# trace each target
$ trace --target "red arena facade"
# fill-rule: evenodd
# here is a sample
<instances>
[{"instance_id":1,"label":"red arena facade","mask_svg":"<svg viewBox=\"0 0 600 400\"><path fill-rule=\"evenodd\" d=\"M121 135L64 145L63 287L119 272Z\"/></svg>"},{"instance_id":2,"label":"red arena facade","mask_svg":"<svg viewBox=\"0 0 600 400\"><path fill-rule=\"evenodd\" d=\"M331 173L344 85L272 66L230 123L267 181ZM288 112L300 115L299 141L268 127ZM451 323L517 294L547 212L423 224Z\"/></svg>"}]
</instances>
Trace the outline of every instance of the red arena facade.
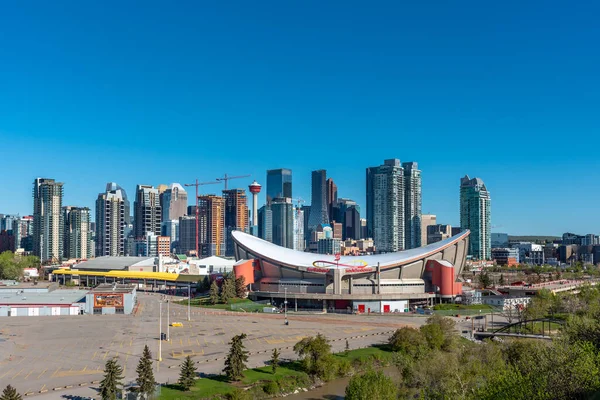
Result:
<instances>
[{"instance_id":1,"label":"red arena facade","mask_svg":"<svg viewBox=\"0 0 600 400\"><path fill-rule=\"evenodd\" d=\"M270 300L275 304L281 305L287 297L289 307L352 310L356 312L405 312L416 306L430 304L434 301L448 301L462 293L462 285L456 281L465 264L470 231L466 230L445 240L419 248L399 252L364 256L346 256L338 257L297 251L278 246L241 231L232 232L237 262L235 269L236 276L244 276L251 289L250 297L255 300Z\"/></svg>"}]
</instances>

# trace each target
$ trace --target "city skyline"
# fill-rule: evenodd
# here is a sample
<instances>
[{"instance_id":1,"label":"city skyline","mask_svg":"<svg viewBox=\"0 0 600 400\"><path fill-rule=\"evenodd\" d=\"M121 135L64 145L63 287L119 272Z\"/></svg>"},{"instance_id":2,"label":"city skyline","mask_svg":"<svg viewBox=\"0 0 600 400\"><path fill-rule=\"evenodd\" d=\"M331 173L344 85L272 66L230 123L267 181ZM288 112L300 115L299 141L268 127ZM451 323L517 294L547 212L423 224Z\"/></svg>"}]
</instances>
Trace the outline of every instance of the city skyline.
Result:
<instances>
[{"instance_id":1,"label":"city skyline","mask_svg":"<svg viewBox=\"0 0 600 400\"><path fill-rule=\"evenodd\" d=\"M355 200L364 207L363 169L391 157L417 161L423 173L422 213L436 213L442 222L459 225L459 178L465 175L482 177L494 197L493 232L559 235L563 232L599 232L600 218L595 205L600 190L589 183L600 160L577 151L564 151L560 141L574 136L592 148L600 142L597 110L600 81L597 73L600 57L595 50L597 4L539 6L533 3L465 4L459 9L448 3L371 5L295 4L184 4L150 7L142 13L132 3L110 8L92 4L51 4L39 2L36 14L20 2L7 5L0 16L1 42L11 60L0 64L0 76L4 77L0 94L0 138L7 149L2 160L10 169L0 186L0 210L4 213L30 215L32 207L30 182L37 177L51 177L65 183L65 204L92 208L95 195L111 180L119 183L133 199L137 183L192 182L195 178L210 181L224 174L249 174L266 187L265 170L287 167L295 172L293 195L310 200L310 170L326 169L339 188L339 196ZM166 145L173 143L188 154L171 161Z\"/></svg>"}]
</instances>

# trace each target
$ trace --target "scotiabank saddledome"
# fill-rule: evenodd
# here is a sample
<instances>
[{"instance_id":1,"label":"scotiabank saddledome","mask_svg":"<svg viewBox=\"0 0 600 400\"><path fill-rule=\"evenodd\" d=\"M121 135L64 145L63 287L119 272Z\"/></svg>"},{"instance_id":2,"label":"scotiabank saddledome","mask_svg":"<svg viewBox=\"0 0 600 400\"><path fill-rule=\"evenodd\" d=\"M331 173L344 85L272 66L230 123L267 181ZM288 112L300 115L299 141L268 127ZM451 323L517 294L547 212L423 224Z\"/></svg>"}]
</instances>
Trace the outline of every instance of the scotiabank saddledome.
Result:
<instances>
[{"instance_id":1,"label":"scotiabank saddledome","mask_svg":"<svg viewBox=\"0 0 600 400\"><path fill-rule=\"evenodd\" d=\"M251 289L251 299L281 299L287 295L289 301L288 306L294 307L294 301L306 306L323 305L323 308L353 308L357 311L387 312L408 310L410 306L430 301L434 297L450 299L462 294L462 285L455 282L465 263L470 232L467 230L448 239L419 248L393 253L363 256L343 256L336 260L336 256L301 252L278 246L251 235L238 231L232 233L235 249L235 256L238 261L235 267L236 276L244 276Z\"/></svg>"}]
</instances>

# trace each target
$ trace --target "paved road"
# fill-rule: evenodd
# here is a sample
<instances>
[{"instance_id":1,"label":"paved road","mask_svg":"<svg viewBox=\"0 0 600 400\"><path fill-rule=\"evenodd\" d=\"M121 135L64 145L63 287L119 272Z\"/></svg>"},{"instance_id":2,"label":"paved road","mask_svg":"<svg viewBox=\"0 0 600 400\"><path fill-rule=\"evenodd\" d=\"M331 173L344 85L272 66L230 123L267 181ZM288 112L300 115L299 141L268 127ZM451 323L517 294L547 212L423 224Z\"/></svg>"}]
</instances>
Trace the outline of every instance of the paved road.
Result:
<instances>
[{"instance_id":1,"label":"paved road","mask_svg":"<svg viewBox=\"0 0 600 400\"><path fill-rule=\"evenodd\" d=\"M148 345L154 357L158 355L158 303L159 295L139 294L140 305L136 316L98 316L14 317L2 320L0 331L0 383L10 383L22 393L29 393L37 399L57 399L65 395L94 396L97 383L101 378L105 361L116 356L125 370L126 383L135 380L135 369L144 345ZM171 304L169 318L171 322L182 322L184 327L170 327L170 342L162 342L162 362L156 364L156 377L159 382L173 382L177 380L179 364L186 355L191 355L198 364L198 372L208 374L221 372L228 347L228 342L233 335L243 333L248 335L245 344L250 354L249 367L263 366L268 359L273 348L281 349L283 358L295 358L291 347L302 338L322 333L332 340L334 351L342 351L347 337L352 349L386 341L390 331L404 325L420 326L425 318L399 316L313 315L289 315L290 326L285 326L283 315L234 313L192 308L191 321L187 321L187 307ZM166 308L163 304L163 331L166 331Z\"/></svg>"}]
</instances>

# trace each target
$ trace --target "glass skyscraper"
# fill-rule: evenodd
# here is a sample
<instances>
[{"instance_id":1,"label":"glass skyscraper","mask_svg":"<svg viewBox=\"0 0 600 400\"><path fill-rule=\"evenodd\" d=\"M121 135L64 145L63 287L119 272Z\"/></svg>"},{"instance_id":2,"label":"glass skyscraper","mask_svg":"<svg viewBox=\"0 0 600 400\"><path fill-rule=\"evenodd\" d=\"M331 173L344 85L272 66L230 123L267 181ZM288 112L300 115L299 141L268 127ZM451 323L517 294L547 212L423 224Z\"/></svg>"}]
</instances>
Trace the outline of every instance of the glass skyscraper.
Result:
<instances>
[{"instance_id":1,"label":"glass skyscraper","mask_svg":"<svg viewBox=\"0 0 600 400\"><path fill-rule=\"evenodd\" d=\"M469 248L468 254L477 259L486 260L491 258L491 202L490 195L483 181L479 178L470 179L467 175L461 179L460 192L460 217L461 229L470 229Z\"/></svg>"},{"instance_id":2,"label":"glass skyscraper","mask_svg":"<svg viewBox=\"0 0 600 400\"><path fill-rule=\"evenodd\" d=\"M367 186L366 190L367 204L367 237L373 238L376 249L380 252L392 252L421 247L421 210L422 206L421 183L421 173L416 162L409 162L401 164L399 159L384 160L384 165L367 168Z\"/></svg>"},{"instance_id":3,"label":"glass skyscraper","mask_svg":"<svg viewBox=\"0 0 600 400\"><path fill-rule=\"evenodd\" d=\"M267 170L267 190L266 188L267 201L269 202L276 198L292 198L292 170L283 168L281 169Z\"/></svg>"},{"instance_id":4,"label":"glass skyscraper","mask_svg":"<svg viewBox=\"0 0 600 400\"><path fill-rule=\"evenodd\" d=\"M326 170L318 170L312 172L311 195L311 204L310 213L308 221L308 229L309 233L315 230L320 224L329 224L327 197Z\"/></svg>"},{"instance_id":5,"label":"glass skyscraper","mask_svg":"<svg viewBox=\"0 0 600 400\"><path fill-rule=\"evenodd\" d=\"M63 189L63 183L57 182L53 179L37 178L34 182L33 196L34 200L33 225L33 253L40 258L42 263L49 261L56 262L61 260L63 256L63 245L64 225L62 209Z\"/></svg>"}]
</instances>

